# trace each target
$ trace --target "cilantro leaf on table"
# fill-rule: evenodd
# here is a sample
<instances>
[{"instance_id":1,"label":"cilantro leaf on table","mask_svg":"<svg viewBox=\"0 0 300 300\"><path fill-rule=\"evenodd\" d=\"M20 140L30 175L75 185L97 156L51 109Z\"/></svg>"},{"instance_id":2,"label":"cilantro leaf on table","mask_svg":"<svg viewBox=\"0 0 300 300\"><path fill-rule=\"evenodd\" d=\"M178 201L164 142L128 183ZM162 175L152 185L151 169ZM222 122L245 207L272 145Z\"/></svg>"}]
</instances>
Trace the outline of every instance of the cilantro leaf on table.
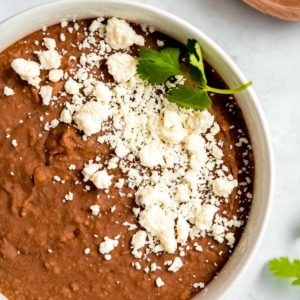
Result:
<instances>
[{"instance_id":1,"label":"cilantro leaf on table","mask_svg":"<svg viewBox=\"0 0 300 300\"><path fill-rule=\"evenodd\" d=\"M290 261L289 258L285 257L279 257L281 258L269 260L269 268L272 274L277 277L282 278L289 278L293 279L292 284L293 285L300 285L300 260L298 259L293 260L295 261Z\"/></svg>"},{"instance_id":2,"label":"cilantro leaf on table","mask_svg":"<svg viewBox=\"0 0 300 300\"><path fill-rule=\"evenodd\" d=\"M149 48L143 47L140 52L138 59L137 69L138 73L142 79L147 81L151 84L161 84L168 80L171 77L177 75L183 75L183 73L179 61L179 57L180 53L179 49L175 48L168 48L158 51Z\"/></svg>"},{"instance_id":3,"label":"cilantro leaf on table","mask_svg":"<svg viewBox=\"0 0 300 300\"><path fill-rule=\"evenodd\" d=\"M184 85L180 85L170 90L165 96L169 101L173 102L182 107L188 108L192 108L197 110L201 110L209 108L211 105L211 100L206 91L203 90L198 88L195 88L191 86Z\"/></svg>"},{"instance_id":4,"label":"cilantro leaf on table","mask_svg":"<svg viewBox=\"0 0 300 300\"><path fill-rule=\"evenodd\" d=\"M188 59L191 68L191 72L194 78L200 82L202 86L206 86L207 82L206 75L205 75L203 59L201 49L199 43L194 39L188 39L187 44Z\"/></svg>"}]
</instances>

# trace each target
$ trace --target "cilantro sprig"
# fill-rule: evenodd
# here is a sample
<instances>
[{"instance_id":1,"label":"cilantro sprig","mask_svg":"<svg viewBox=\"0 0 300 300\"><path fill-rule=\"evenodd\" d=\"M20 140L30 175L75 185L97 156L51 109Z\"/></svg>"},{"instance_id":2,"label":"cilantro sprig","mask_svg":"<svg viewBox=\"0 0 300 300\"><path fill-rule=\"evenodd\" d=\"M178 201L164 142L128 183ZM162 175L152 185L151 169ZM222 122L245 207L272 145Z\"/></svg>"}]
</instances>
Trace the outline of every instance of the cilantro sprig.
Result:
<instances>
[{"instance_id":1,"label":"cilantro sprig","mask_svg":"<svg viewBox=\"0 0 300 300\"><path fill-rule=\"evenodd\" d=\"M140 76L143 80L147 80L151 84L161 84L168 80L171 77L177 75L183 75L179 61L179 57L180 53L179 49L173 48L168 48L164 49L159 52L153 49L143 47L140 52L138 60L137 71Z\"/></svg>"},{"instance_id":2,"label":"cilantro sprig","mask_svg":"<svg viewBox=\"0 0 300 300\"><path fill-rule=\"evenodd\" d=\"M285 257L279 257L281 258L269 260L269 268L273 276L279 277L280 278L293 279L292 283L291 284L295 286L300 285L300 260L298 259L293 260L293 261L289 260L289 258Z\"/></svg>"},{"instance_id":3,"label":"cilantro sprig","mask_svg":"<svg viewBox=\"0 0 300 300\"><path fill-rule=\"evenodd\" d=\"M179 62L180 50L176 48L166 48L160 51L144 47L141 49L137 65L137 71L141 79L148 81L151 84L162 84L172 77L178 75L182 75L188 79L184 85L178 85L177 87L170 89L165 96L169 101L173 102L182 107L188 108L192 108L196 110L201 110L209 108L212 103L208 93L211 92L221 94L234 94L242 91L252 85L252 81L233 89L221 89L208 86L204 67L203 58L200 45L195 39L188 39L186 50L187 56L187 60L189 64L189 72L185 71Z\"/></svg>"}]
</instances>

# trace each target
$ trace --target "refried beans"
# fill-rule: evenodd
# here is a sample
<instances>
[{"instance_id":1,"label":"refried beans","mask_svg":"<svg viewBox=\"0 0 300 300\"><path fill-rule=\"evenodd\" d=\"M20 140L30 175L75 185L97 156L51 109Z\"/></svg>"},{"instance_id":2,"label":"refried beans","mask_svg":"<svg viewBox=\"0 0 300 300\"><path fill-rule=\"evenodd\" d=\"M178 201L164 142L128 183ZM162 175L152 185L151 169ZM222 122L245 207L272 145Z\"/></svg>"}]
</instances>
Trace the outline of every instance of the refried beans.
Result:
<instances>
[{"instance_id":1,"label":"refried beans","mask_svg":"<svg viewBox=\"0 0 300 300\"><path fill-rule=\"evenodd\" d=\"M117 82L105 62L113 52L126 53L133 57L138 55L142 38L145 45L155 49L174 47L183 49L183 45L150 27L131 24L138 37L127 49L111 45L113 49L108 49L109 40L102 31L108 20L100 20L101 26L90 31L101 32L87 40L92 20L64 22L33 33L15 43L0 53L0 271L0 292L10 300L57 299L189 299L206 287L218 274L228 260L239 240L247 220L253 194L254 160L248 132L240 110L233 96L210 94L213 104L208 111L220 128L214 138L222 151L222 170L238 183L227 197L218 196L218 215L232 221L225 234L220 230L219 240L210 228L202 234L196 233L181 244L175 242L176 251L160 249L158 238L141 225L137 216L148 208L137 206L135 195L143 181L137 184L128 184L130 176L118 164L114 167L107 167L111 159L116 156L116 150L106 141L100 143L98 138L110 133L113 116L109 115L98 132L86 135L77 123L61 121L61 113L67 103L74 102L74 95L66 91L66 82L71 78L80 83L88 79L76 76L83 52L87 55L92 52L109 51L89 69L89 74L112 89ZM48 77L50 68L41 68L39 83L29 84L30 78L22 79L12 67L12 63L17 57L40 63L37 52L46 50L43 38L50 38L56 41L55 48L61 57L61 65L55 68L63 71L63 77L51 81ZM141 256L132 255L132 237L139 229L148 232L146 245L139 249ZM207 79L211 87L226 88L225 82L209 64L205 63ZM82 172L90 161L109 173L101 173L94 184L89 177L84 180ZM51 100L41 93L41 86L52 87ZM181 263L172 271L168 270L176 258ZM149 167L144 176L154 171ZM131 159L132 163L138 164L136 157ZM88 87L83 84L79 86L81 90ZM158 167L154 170L159 173L162 167ZM48 49L54 49L53 45L48 45ZM80 93L85 97L88 91ZM117 164L123 159L117 158ZM152 237L154 245L151 249Z\"/></svg>"}]
</instances>

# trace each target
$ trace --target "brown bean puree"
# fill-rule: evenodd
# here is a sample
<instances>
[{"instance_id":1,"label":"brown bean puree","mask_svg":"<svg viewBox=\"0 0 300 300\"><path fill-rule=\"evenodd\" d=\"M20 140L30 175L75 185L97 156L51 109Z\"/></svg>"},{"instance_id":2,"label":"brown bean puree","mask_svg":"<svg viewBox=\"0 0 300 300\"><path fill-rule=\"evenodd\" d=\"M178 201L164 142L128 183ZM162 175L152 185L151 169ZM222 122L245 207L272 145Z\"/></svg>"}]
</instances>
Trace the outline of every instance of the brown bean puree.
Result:
<instances>
[{"instance_id":1,"label":"brown bean puree","mask_svg":"<svg viewBox=\"0 0 300 300\"><path fill-rule=\"evenodd\" d=\"M52 299L189 299L202 289L202 282L205 287L217 275L229 258L241 235L248 215L252 197L253 157L250 145L241 141L249 138L242 114L233 97L212 94L213 104L210 111L221 128L216 137L218 141L223 141L223 160L233 177L238 180L239 185L220 206L219 212L230 220L234 216L245 223L240 227L232 227L229 231L234 233L235 245L217 241L210 234L189 239L183 249L178 247L175 253L149 253L146 259L136 259L131 253L130 245L132 236L140 227L132 211L135 205L134 196L135 190L124 185L121 196L114 184L124 175L119 167L108 172L114 176L108 192L97 188L90 182L83 183L82 171L84 164L100 155L102 164L115 154L107 143L97 143L97 137L103 135L103 131L86 139L82 139L82 133L73 126L61 122L54 128L45 128L46 123L59 118L65 102L71 100L71 95L63 92L66 78L54 83L47 79L48 71L41 71L41 86L45 83L53 87L53 96L58 98L50 105L43 105L38 89L21 79L11 67L12 61L17 58L23 58L38 62L36 51L44 49L41 42L45 36L56 40L56 49L62 55L61 68L65 73L76 67L81 54L91 52L90 48L79 49L75 46L86 38L84 31L91 23L90 19L76 22L80 27L74 29L73 22L62 28L60 24L33 33L12 45L0 54L0 245L0 291L11 300ZM134 26L135 31L144 37L146 45L157 48L157 41L164 41L164 46L182 47L179 43L158 32L145 32L138 26ZM113 238L119 235L118 246L110 253L112 257L109 261L99 252L99 245L106 236ZM226 84L207 63L206 69L209 85L225 89ZM104 63L99 68L95 67L91 71L96 76L102 73L104 82L114 82ZM176 272L170 272L164 263L180 256L184 265ZM100 204L100 217L93 216L89 207L95 204ZM15 93L10 96L3 96L4 87L11 87ZM124 222L136 224L139 228L129 231ZM153 261L160 268L155 271L147 271ZM165 284L158 288L155 282L159 276ZM71 190L73 201L62 201ZM132 46L130 53L136 55L139 46ZM196 242L202 247L202 251L197 251L194 246ZM67 40L62 41L62 32ZM138 261L140 265L132 265Z\"/></svg>"}]
</instances>

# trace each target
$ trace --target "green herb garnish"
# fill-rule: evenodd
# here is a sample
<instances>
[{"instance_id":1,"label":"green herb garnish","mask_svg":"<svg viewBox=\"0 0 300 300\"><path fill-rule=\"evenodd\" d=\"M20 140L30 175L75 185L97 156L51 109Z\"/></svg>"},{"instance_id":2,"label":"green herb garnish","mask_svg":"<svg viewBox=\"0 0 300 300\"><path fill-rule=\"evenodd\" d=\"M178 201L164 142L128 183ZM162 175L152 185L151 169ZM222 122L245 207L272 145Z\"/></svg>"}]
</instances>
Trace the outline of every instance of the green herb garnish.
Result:
<instances>
[{"instance_id":1,"label":"green herb garnish","mask_svg":"<svg viewBox=\"0 0 300 300\"><path fill-rule=\"evenodd\" d=\"M290 261L289 258L285 257L281 257L281 258L271 260L269 263L269 268L272 274L277 277L282 278L289 278L293 279L292 283L291 284L297 286L295 285L300 285L300 260L298 259L293 260L295 261Z\"/></svg>"},{"instance_id":2,"label":"green herb garnish","mask_svg":"<svg viewBox=\"0 0 300 300\"><path fill-rule=\"evenodd\" d=\"M179 61L179 57L180 53L179 49L173 48L167 48L160 51L143 47L140 52L140 55L138 59L137 71L141 78L141 79L146 80L151 84L161 84L168 80L171 77L177 75L183 75Z\"/></svg>"},{"instance_id":3,"label":"green herb garnish","mask_svg":"<svg viewBox=\"0 0 300 300\"><path fill-rule=\"evenodd\" d=\"M202 89L191 87L193 86L183 85L179 85L179 86L170 90L168 94L165 95L168 100L175 103L180 106L183 107L188 108L192 108L197 110L201 110L206 109L206 108L211 106L211 100L207 93Z\"/></svg>"},{"instance_id":4,"label":"green herb garnish","mask_svg":"<svg viewBox=\"0 0 300 300\"><path fill-rule=\"evenodd\" d=\"M199 44L196 40L192 39L188 39L187 43L187 47L188 59L193 77L198 81L200 81L200 82L202 86L206 86L207 85L207 81L204 69L204 65L203 60L201 49Z\"/></svg>"},{"instance_id":5,"label":"green herb garnish","mask_svg":"<svg viewBox=\"0 0 300 300\"><path fill-rule=\"evenodd\" d=\"M183 70L182 66L179 62L180 50L176 48L166 48L160 51L150 49L145 47L141 49L140 54L138 58L137 71L141 78L147 81L151 84L161 84L165 82L170 78L177 75L183 75L188 79L184 85L180 85L169 90L167 94L165 95L168 100L177 104L182 107L188 108L192 108L196 110L201 110L209 108L211 106L212 102L208 94L210 92L221 94L234 94L240 92L250 86L253 82L249 82L235 89L224 89L214 88L207 85L207 81L205 73L203 59L199 43L193 39L189 39L187 42L186 52L189 65L189 72Z\"/></svg>"}]
</instances>

